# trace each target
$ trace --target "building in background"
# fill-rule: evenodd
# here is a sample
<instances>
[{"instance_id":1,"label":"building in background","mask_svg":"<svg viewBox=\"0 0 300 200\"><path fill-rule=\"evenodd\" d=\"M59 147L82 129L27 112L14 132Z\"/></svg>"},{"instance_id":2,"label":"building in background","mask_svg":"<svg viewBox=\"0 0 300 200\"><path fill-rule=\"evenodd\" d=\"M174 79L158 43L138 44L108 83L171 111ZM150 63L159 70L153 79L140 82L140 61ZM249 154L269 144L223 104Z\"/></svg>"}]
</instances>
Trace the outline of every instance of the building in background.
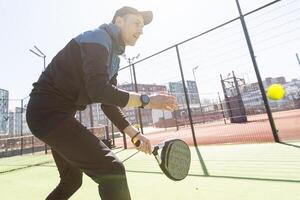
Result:
<instances>
[{"instance_id":1,"label":"building in background","mask_svg":"<svg viewBox=\"0 0 300 200\"><path fill-rule=\"evenodd\" d=\"M107 125L110 127L111 125L105 114L103 112L101 108L101 103L93 103L95 104L88 105L85 110L77 112L75 116L77 120L81 122L84 126L88 128L93 127L99 127ZM159 119L165 116L169 116L168 114L161 111L154 111L150 109L141 109L141 113L144 126L148 126L154 123L153 119ZM150 95L154 93L167 93L167 87L163 85L149 84L137 84L139 93L146 94ZM133 124L139 124L138 109L134 108L124 108L122 109L127 118L128 121ZM135 87L132 83L118 84L118 88L123 90L130 91L135 91Z\"/></svg>"},{"instance_id":2,"label":"building in background","mask_svg":"<svg viewBox=\"0 0 300 200\"><path fill-rule=\"evenodd\" d=\"M14 110L10 110L8 114L7 127L6 137L12 137L24 135L30 135L31 133L27 124L26 117L26 113L24 108L23 107L23 112L22 114L22 109L19 107L15 107Z\"/></svg>"},{"instance_id":3,"label":"building in background","mask_svg":"<svg viewBox=\"0 0 300 200\"><path fill-rule=\"evenodd\" d=\"M195 108L199 109L200 107L200 100L197 86L195 81L187 80L186 83L186 88L188 93L188 97L190 105L190 107L195 109ZM180 109L186 107L186 101L184 93L183 85L181 81L177 81L179 82L169 82L169 91L172 95L176 96L179 106Z\"/></svg>"},{"instance_id":4,"label":"building in background","mask_svg":"<svg viewBox=\"0 0 300 200\"><path fill-rule=\"evenodd\" d=\"M1 89L0 90L0 135L3 135L8 133L8 121L9 117L8 113L9 93L7 90Z\"/></svg>"},{"instance_id":5,"label":"building in background","mask_svg":"<svg viewBox=\"0 0 300 200\"><path fill-rule=\"evenodd\" d=\"M165 117L167 115L163 111L159 111L150 109L141 109L141 114L144 127L145 126L150 126L154 124L155 122L161 118ZM138 93L150 95L156 93L163 93L167 94L168 93L166 85L148 84L137 84ZM124 108L123 110L129 121L133 124L139 124L138 119L138 109L134 108ZM126 83L118 85L118 88L128 91L135 91L135 85L130 83Z\"/></svg>"},{"instance_id":6,"label":"building in background","mask_svg":"<svg viewBox=\"0 0 300 200\"><path fill-rule=\"evenodd\" d=\"M165 85L149 84L137 84L137 88L139 93L144 94L150 95L156 93L162 92L163 93L167 93L167 87ZM118 85L118 89L119 88L123 90L130 91L135 91L135 85L130 83L126 83Z\"/></svg>"},{"instance_id":7,"label":"building in background","mask_svg":"<svg viewBox=\"0 0 300 200\"><path fill-rule=\"evenodd\" d=\"M13 137L14 135L14 112L10 111L9 112L8 118L9 116L8 123L8 133L10 137Z\"/></svg>"},{"instance_id":8,"label":"building in background","mask_svg":"<svg viewBox=\"0 0 300 200\"><path fill-rule=\"evenodd\" d=\"M15 107L14 118L14 135L16 136L20 136L21 134L21 127L23 124L22 113L22 109L19 107Z\"/></svg>"},{"instance_id":9,"label":"building in background","mask_svg":"<svg viewBox=\"0 0 300 200\"><path fill-rule=\"evenodd\" d=\"M284 85L286 82L286 81L285 77L281 77L283 76L279 77L274 77L276 78L269 77L265 78L265 80L263 82L264 88L266 88L273 84L275 84L275 83Z\"/></svg>"},{"instance_id":10,"label":"building in background","mask_svg":"<svg viewBox=\"0 0 300 200\"><path fill-rule=\"evenodd\" d=\"M274 78L268 77L263 82L264 87L266 91L269 86L276 83L282 84L285 89L285 96L283 99L275 101L269 99L269 105L273 111L280 110L285 110L297 108L300 106L300 103L298 99L300 99L300 80L294 79L290 82L286 81L285 77L278 77ZM241 95L246 109L248 114L256 114L265 112L265 108L260 89L259 90L259 85L257 82L255 83L246 84L241 87Z\"/></svg>"},{"instance_id":11,"label":"building in background","mask_svg":"<svg viewBox=\"0 0 300 200\"><path fill-rule=\"evenodd\" d=\"M85 127L97 127L101 126L108 125L108 122L106 117L101 108L101 104L99 103L93 103L95 104L87 105L86 109L82 111L78 111L75 116L77 120L81 122Z\"/></svg>"},{"instance_id":12,"label":"building in background","mask_svg":"<svg viewBox=\"0 0 300 200\"><path fill-rule=\"evenodd\" d=\"M294 79L290 82L288 82L283 85L285 89L286 95L287 98L291 100L294 99L299 99L300 97L300 80Z\"/></svg>"},{"instance_id":13,"label":"building in background","mask_svg":"<svg viewBox=\"0 0 300 200\"><path fill-rule=\"evenodd\" d=\"M272 110L281 110L292 109L300 106L300 101L296 100L300 98L300 80L294 79L290 82L286 81L285 77L278 77L274 78L268 77L263 82L265 89L272 84L279 83L285 87L286 93L285 98L279 101L269 101ZM175 113L177 117L182 117L181 115L187 115L187 109L183 87L181 80L176 82L169 82L168 85L146 84L137 84L137 88L139 93L150 95L156 93L167 93L176 96L179 106L179 110ZM241 85L240 91L247 114L254 114L265 113L265 109L258 83L252 83ZM110 126L109 120L106 117L101 108L101 104L97 103L96 104L88 105L85 111L77 112L76 117L81 123L87 127L97 127L106 125ZM166 111L147 109L141 109L141 113L144 126L151 126L157 122L162 120L175 118L174 113ZM199 113L201 105L197 86L195 81L187 80L186 84L191 111L195 114ZM139 117L138 109L134 108L123 108L123 111L130 123L135 124L139 124ZM130 83L118 84L118 88L128 91L135 91L135 85ZM202 114L215 109L212 104L209 111L209 103L205 103L203 98L201 114ZM93 119L92 123L90 119Z\"/></svg>"}]
</instances>

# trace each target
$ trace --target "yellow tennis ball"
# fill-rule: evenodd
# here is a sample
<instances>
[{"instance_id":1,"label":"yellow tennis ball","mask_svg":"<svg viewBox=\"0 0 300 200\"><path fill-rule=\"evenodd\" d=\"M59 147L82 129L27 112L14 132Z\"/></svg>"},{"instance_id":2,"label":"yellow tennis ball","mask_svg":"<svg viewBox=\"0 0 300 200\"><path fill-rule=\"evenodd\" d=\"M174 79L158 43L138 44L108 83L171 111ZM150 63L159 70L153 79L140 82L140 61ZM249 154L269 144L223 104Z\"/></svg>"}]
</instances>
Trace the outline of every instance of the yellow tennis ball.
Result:
<instances>
[{"instance_id":1,"label":"yellow tennis ball","mask_svg":"<svg viewBox=\"0 0 300 200\"><path fill-rule=\"evenodd\" d=\"M267 97L272 100L279 100L283 98L285 94L285 92L284 87L280 84L272 84L272 85L268 87L267 92Z\"/></svg>"}]
</instances>

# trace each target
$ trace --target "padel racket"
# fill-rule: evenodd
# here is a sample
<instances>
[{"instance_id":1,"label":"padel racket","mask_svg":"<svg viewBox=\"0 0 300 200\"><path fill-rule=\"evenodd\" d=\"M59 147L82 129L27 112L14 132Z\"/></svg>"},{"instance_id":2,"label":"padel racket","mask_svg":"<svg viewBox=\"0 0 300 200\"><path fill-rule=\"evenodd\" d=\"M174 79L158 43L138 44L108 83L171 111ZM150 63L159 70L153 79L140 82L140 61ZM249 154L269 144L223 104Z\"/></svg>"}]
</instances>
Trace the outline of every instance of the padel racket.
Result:
<instances>
[{"instance_id":1,"label":"padel racket","mask_svg":"<svg viewBox=\"0 0 300 200\"><path fill-rule=\"evenodd\" d=\"M161 169L167 177L171 179L171 180L178 181L183 180L188 174L190 167L191 159L191 155L190 150L187 144L183 141L179 139L171 139L163 142L159 144L154 146L154 149L152 153L157 161ZM133 144L137 147L139 147L140 143L139 139L138 141L133 141Z\"/></svg>"}]
</instances>

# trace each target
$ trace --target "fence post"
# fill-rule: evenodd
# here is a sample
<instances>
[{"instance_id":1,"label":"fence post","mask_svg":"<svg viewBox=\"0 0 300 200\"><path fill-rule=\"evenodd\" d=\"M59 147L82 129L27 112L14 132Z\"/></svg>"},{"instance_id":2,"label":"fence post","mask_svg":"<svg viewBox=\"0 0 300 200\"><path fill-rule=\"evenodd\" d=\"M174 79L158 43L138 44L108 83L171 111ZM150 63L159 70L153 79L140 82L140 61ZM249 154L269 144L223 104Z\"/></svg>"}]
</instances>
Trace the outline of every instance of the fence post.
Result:
<instances>
[{"instance_id":1,"label":"fence post","mask_svg":"<svg viewBox=\"0 0 300 200\"><path fill-rule=\"evenodd\" d=\"M224 124L226 124L226 119L223 107L222 103L219 92L218 91L218 95L219 103L221 108L224 121Z\"/></svg>"},{"instance_id":2,"label":"fence post","mask_svg":"<svg viewBox=\"0 0 300 200\"><path fill-rule=\"evenodd\" d=\"M34 136L30 137L32 138L32 154L34 154Z\"/></svg>"},{"instance_id":3,"label":"fence post","mask_svg":"<svg viewBox=\"0 0 300 200\"><path fill-rule=\"evenodd\" d=\"M92 104L89 104L89 109L90 121L90 125L93 131L94 125L93 111Z\"/></svg>"},{"instance_id":4,"label":"fence post","mask_svg":"<svg viewBox=\"0 0 300 200\"><path fill-rule=\"evenodd\" d=\"M197 144L194 128L193 121L192 117L191 112L189 101L188 94L186 86L184 77L183 72L180 56L179 49L178 50L178 45L174 46L176 47L176 51L178 60L179 68L180 68L181 76L184 92L187 105L188 114L191 128L193 139L194 145L197 146Z\"/></svg>"},{"instance_id":5,"label":"fence post","mask_svg":"<svg viewBox=\"0 0 300 200\"><path fill-rule=\"evenodd\" d=\"M111 127L112 137L113 146L115 147L115 140L114 129L114 125L115 124L111 123Z\"/></svg>"},{"instance_id":6,"label":"fence post","mask_svg":"<svg viewBox=\"0 0 300 200\"><path fill-rule=\"evenodd\" d=\"M244 16L242 13L241 8L239 2L239 0L236 0L237 7L240 15L240 18L244 33L248 48L256 74L258 81L259 86L262 96L265 106L267 114L268 114L269 121L272 131L275 142L280 142L280 140L278 136L278 131L276 128L275 124L271 111L268 101L267 97L266 96L264 87L262 81L258 66L255 57L254 52L250 38L246 24L245 19L244 21Z\"/></svg>"},{"instance_id":7,"label":"fence post","mask_svg":"<svg viewBox=\"0 0 300 200\"><path fill-rule=\"evenodd\" d=\"M23 155L23 99L21 99L21 111L20 115L22 116L20 116L21 124L20 128L21 142L21 147L20 154Z\"/></svg>"}]
</instances>

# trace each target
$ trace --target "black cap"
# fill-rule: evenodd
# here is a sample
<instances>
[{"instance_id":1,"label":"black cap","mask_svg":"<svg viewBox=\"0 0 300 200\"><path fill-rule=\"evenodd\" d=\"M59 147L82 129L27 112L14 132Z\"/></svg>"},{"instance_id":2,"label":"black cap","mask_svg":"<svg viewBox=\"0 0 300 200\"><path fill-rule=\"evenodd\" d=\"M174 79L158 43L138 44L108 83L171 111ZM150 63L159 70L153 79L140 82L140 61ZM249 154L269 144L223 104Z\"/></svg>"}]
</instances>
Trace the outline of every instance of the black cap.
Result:
<instances>
[{"instance_id":1,"label":"black cap","mask_svg":"<svg viewBox=\"0 0 300 200\"><path fill-rule=\"evenodd\" d=\"M135 14L140 15L142 16L144 21L144 25L145 25L149 24L152 20L153 19L153 15L152 11L139 11L136 9L131 7L125 6L117 10L113 18L112 23L115 23L115 21L118 16L122 17L128 14Z\"/></svg>"}]
</instances>

